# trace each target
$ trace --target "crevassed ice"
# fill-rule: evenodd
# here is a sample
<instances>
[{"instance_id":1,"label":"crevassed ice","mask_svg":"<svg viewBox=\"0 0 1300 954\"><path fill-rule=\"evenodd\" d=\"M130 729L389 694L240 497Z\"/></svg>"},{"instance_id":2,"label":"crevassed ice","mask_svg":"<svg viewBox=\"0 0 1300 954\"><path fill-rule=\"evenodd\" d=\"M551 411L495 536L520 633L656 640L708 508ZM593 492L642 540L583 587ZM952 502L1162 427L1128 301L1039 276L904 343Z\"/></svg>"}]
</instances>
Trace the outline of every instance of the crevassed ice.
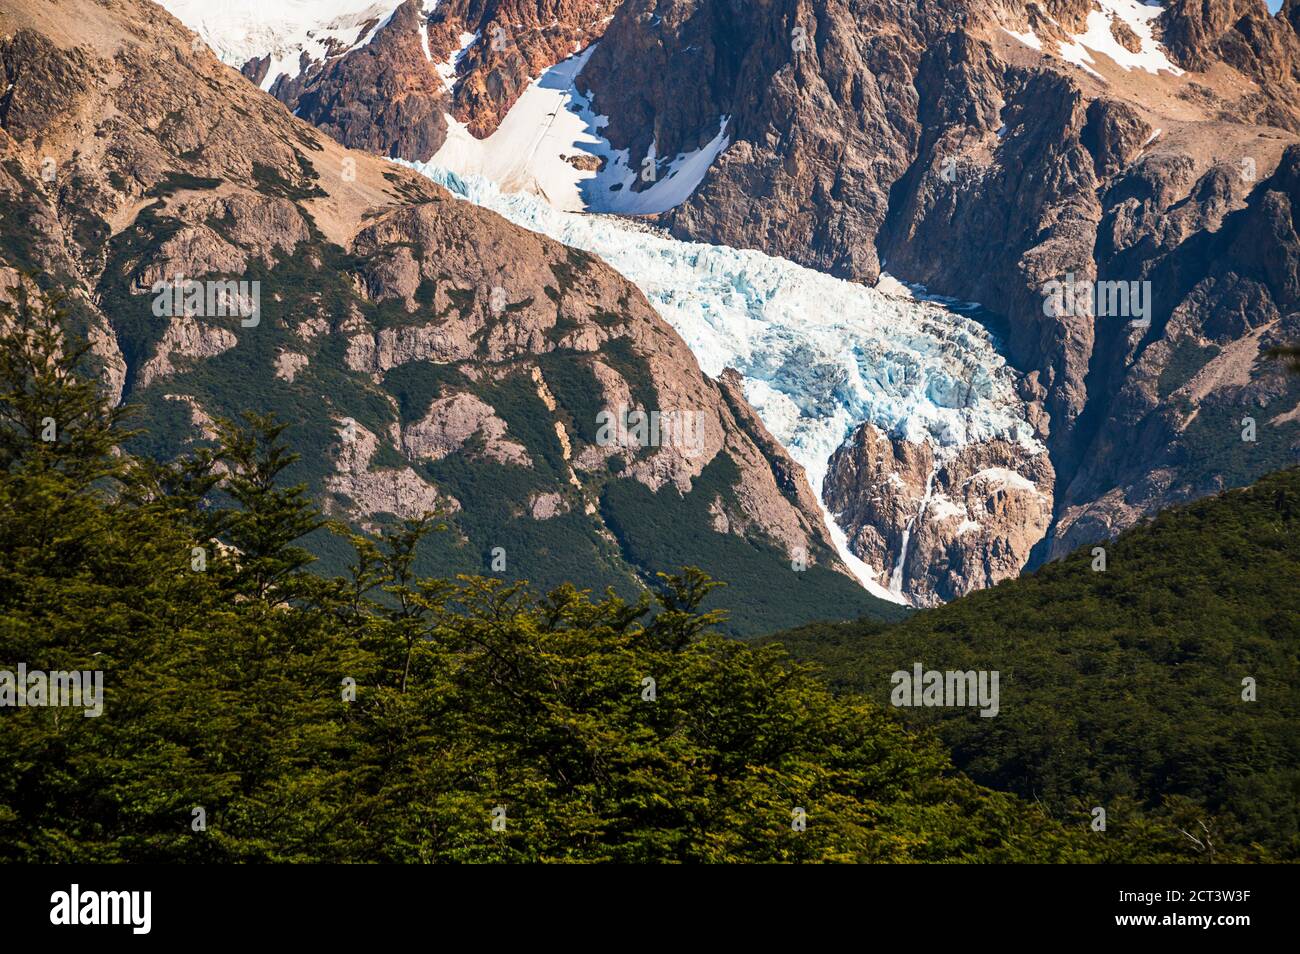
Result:
<instances>
[{"instance_id":1,"label":"crevassed ice","mask_svg":"<svg viewBox=\"0 0 1300 954\"><path fill-rule=\"evenodd\" d=\"M1041 451L1015 389L1017 375L998 352L990 333L974 319L934 304L844 281L760 252L680 241L621 218L559 211L529 193L503 194L493 182L420 163L405 163L448 188L456 196L493 210L520 226L599 256L640 288L658 312L687 342L705 373L715 377L730 366L744 374L746 396L774 435L807 471L811 486L820 498L829 458L864 421L911 442L929 442L943 458L969 442L1001 438ZM847 557L843 534L832 521L829 528ZM866 567L855 559L849 561L861 578Z\"/></svg>"}]
</instances>

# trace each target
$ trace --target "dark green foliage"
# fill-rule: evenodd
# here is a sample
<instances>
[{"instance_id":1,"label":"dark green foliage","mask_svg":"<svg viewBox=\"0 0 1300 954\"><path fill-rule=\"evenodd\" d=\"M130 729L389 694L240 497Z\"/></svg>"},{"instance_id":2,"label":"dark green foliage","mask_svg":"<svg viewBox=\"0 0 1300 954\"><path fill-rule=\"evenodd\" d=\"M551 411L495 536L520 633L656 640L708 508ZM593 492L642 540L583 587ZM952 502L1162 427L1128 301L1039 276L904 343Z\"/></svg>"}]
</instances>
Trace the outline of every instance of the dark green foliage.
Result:
<instances>
[{"instance_id":1,"label":"dark green foliage","mask_svg":"<svg viewBox=\"0 0 1300 954\"><path fill-rule=\"evenodd\" d=\"M1294 373L1300 373L1300 346L1293 345L1270 349L1267 355L1271 358L1284 360L1287 364L1288 368Z\"/></svg>"},{"instance_id":2,"label":"dark green foliage","mask_svg":"<svg viewBox=\"0 0 1300 954\"><path fill-rule=\"evenodd\" d=\"M810 626L774 637L800 657L822 663L834 685L888 704L892 673L920 662L928 669L987 669L1001 672L1001 713L982 719L972 710L909 707L895 710L912 724L932 726L952 749L957 764L981 782L1038 799L1059 818L1076 809L1123 803L1185 848L1210 858L1176 829L1196 830L1207 819L1219 858L1244 854L1300 859L1300 555L1300 468L1266 476L1253 487L1168 511L1106 545L1106 570L1095 573L1090 548L1036 572L889 627L863 624ZM1258 702L1243 701L1243 678L1258 685Z\"/></svg>"},{"instance_id":3,"label":"dark green foliage","mask_svg":"<svg viewBox=\"0 0 1300 954\"><path fill-rule=\"evenodd\" d=\"M509 438L526 447L532 467L498 463L483 456L481 438L473 438L458 452L439 460L416 463L417 469L435 485L467 506L446 518L456 533L430 542L419 565L423 573L487 573L493 548L504 548L508 564L502 578L526 581L543 591L570 581L599 592L610 586L629 597L641 589L615 549L603 542L595 522L586 514L582 496L567 484L568 468L548 411L527 369L522 367L500 380L470 380L451 365L416 362L389 371L384 384L397 398L404 423L423 417L434 398L459 391L472 393L488 404L507 425ZM569 512L538 522L523 511L533 494L558 491L565 495Z\"/></svg>"},{"instance_id":4,"label":"dark green foliage","mask_svg":"<svg viewBox=\"0 0 1300 954\"><path fill-rule=\"evenodd\" d=\"M188 173L172 171L167 173L153 186L145 193L148 198L165 198L183 190L213 190L222 184L222 180L218 179L196 176Z\"/></svg>"},{"instance_id":5,"label":"dark green foliage","mask_svg":"<svg viewBox=\"0 0 1300 954\"><path fill-rule=\"evenodd\" d=\"M1274 423L1300 404L1300 375L1282 378L1268 394L1267 404L1243 401L1231 387L1210 394L1195 408L1183 398L1178 411L1186 417L1194 414L1177 442L1174 460L1181 478L1198 494L1216 489L1247 486L1262 475L1300 462L1300 422L1288 419ZM1162 400L1192 377L1220 351L1214 344L1203 348L1188 340L1178 343L1157 385ZM1268 362L1287 358L1295 349L1277 348L1266 353ZM1249 419L1254 421L1254 440L1242 439Z\"/></svg>"},{"instance_id":6,"label":"dark green foliage","mask_svg":"<svg viewBox=\"0 0 1300 954\"><path fill-rule=\"evenodd\" d=\"M799 621L817 617L847 619L865 615L880 619L899 619L906 611L871 596L850 579L818 564L796 573L786 552L761 539L747 539L714 530L710 505L719 498L736 513L739 509L734 490L740 471L725 451L708 464L685 497L671 484L655 492L634 479L608 482L601 500L601 513L618 539L629 562L644 567L693 565L729 567L728 587L715 599L731 613L723 629L734 636L757 636L776 620Z\"/></svg>"},{"instance_id":7,"label":"dark green foliage","mask_svg":"<svg viewBox=\"0 0 1300 954\"><path fill-rule=\"evenodd\" d=\"M160 215L152 204L141 210L134 223L108 242L106 267L101 278L98 290L102 312L109 317L127 367L126 388L132 388L139 369L152 353L166 329L166 323L152 314L152 295L137 294L133 291L138 282L140 261L180 231L181 224L178 220Z\"/></svg>"},{"instance_id":8,"label":"dark green foliage","mask_svg":"<svg viewBox=\"0 0 1300 954\"><path fill-rule=\"evenodd\" d=\"M352 551L347 574L328 580L309 571L301 535L323 531L304 488L283 485L290 461L281 426L261 417L222 426L221 446L167 465L117 455L121 414L103 407L93 385L74 376L80 349L60 342L49 310L20 300L20 314L0 324L0 670L99 670L104 676L103 714L88 718L75 707L0 707L0 860L29 862L444 861L1087 861L1102 858L1096 840L1010 795L989 791L954 773L944 752L864 701L840 700L775 648L754 648L713 634L719 616L701 608L713 585L698 569L659 579L656 600L591 599L564 585L544 598L495 580L469 577L453 582L419 575L418 552L436 526L430 516L393 525L381 540L337 529ZM42 441L29 424L52 411L63 422L58 440ZM1123 842L1133 852L1144 845L1140 832Z\"/></svg>"},{"instance_id":9,"label":"dark green foliage","mask_svg":"<svg viewBox=\"0 0 1300 954\"><path fill-rule=\"evenodd\" d=\"M553 490L555 483L539 475L536 470L474 458L472 453L451 455L439 461L422 464L423 471L443 490L460 500L473 500L474 506L448 516L448 521L457 533L430 542L423 572L488 574L492 549L504 548L508 562L500 576L510 581L525 580L543 591L567 581L579 581L583 587L601 591L610 586L629 597L640 589L613 547L603 546L592 519L584 513L581 498L569 492L570 511L541 522L522 512L532 493Z\"/></svg>"},{"instance_id":10,"label":"dark green foliage","mask_svg":"<svg viewBox=\"0 0 1300 954\"><path fill-rule=\"evenodd\" d=\"M253 166L253 176L261 192L299 201L328 195L315 182L319 177L309 161L300 154L296 155L302 177L310 185L288 180L275 169L255 162Z\"/></svg>"},{"instance_id":11,"label":"dark green foliage","mask_svg":"<svg viewBox=\"0 0 1300 954\"><path fill-rule=\"evenodd\" d=\"M390 369L384 376L384 388L398 400L402 424L421 420L437 397L468 388L472 381L459 371L458 365L437 363L429 361L415 361Z\"/></svg>"},{"instance_id":12,"label":"dark green foliage","mask_svg":"<svg viewBox=\"0 0 1300 954\"><path fill-rule=\"evenodd\" d=\"M462 316L473 308L476 297L476 292L472 289L462 289L452 288L447 291L447 296L452 303L450 307L455 309Z\"/></svg>"},{"instance_id":13,"label":"dark green foliage","mask_svg":"<svg viewBox=\"0 0 1300 954\"><path fill-rule=\"evenodd\" d=\"M511 437L524 446L533 462L533 466L557 483L563 483L567 475L567 467L560 442L555 430L550 413L539 394L537 386L527 371L522 369L498 381L479 385L475 390L506 424Z\"/></svg>"},{"instance_id":14,"label":"dark green foliage","mask_svg":"<svg viewBox=\"0 0 1300 954\"><path fill-rule=\"evenodd\" d=\"M563 423L571 437L587 445L595 444L599 428L598 415L605 410L601 387L589 362L571 352L559 353L553 352L539 357L539 364L548 387L555 398L563 415Z\"/></svg>"},{"instance_id":15,"label":"dark green foliage","mask_svg":"<svg viewBox=\"0 0 1300 954\"><path fill-rule=\"evenodd\" d=\"M221 450L217 459L228 466L228 473L220 487L238 508L238 519L232 519L226 528L225 540L239 555L233 586L246 599L266 600L273 591L286 599L295 595L291 585L313 561L313 556L296 542L326 523L308 502L305 483L282 488L279 484L285 471L298 457L280 441L286 427L266 415L246 414L247 428L240 428L225 420L217 425Z\"/></svg>"},{"instance_id":16,"label":"dark green foliage","mask_svg":"<svg viewBox=\"0 0 1300 954\"><path fill-rule=\"evenodd\" d=\"M1162 401L1186 383L1211 360L1220 353L1219 346L1213 344L1203 347L1192 340L1180 340L1173 348L1169 361L1161 372L1157 385L1158 395Z\"/></svg>"},{"instance_id":17,"label":"dark green foliage","mask_svg":"<svg viewBox=\"0 0 1300 954\"><path fill-rule=\"evenodd\" d=\"M1222 487L1240 487L1248 485L1263 474L1295 464L1300 456L1300 422L1293 420L1275 424L1269 422L1300 404L1300 378L1293 378L1284 393L1266 408L1252 404L1215 400L1208 401L1199 408L1195 418L1184 432L1179 449L1178 465L1191 481L1211 477ZM1255 420L1255 441L1241 439L1246 417Z\"/></svg>"},{"instance_id":18,"label":"dark green foliage","mask_svg":"<svg viewBox=\"0 0 1300 954\"><path fill-rule=\"evenodd\" d=\"M622 337L612 339L606 343L601 352L601 359L620 375L628 385L633 408L645 410L660 409L657 390L653 378L646 360L636 352L629 338Z\"/></svg>"},{"instance_id":19,"label":"dark green foliage","mask_svg":"<svg viewBox=\"0 0 1300 954\"><path fill-rule=\"evenodd\" d=\"M7 262L16 268L27 271L38 269L40 257L34 244L34 236L40 234L39 230L33 223L33 218L43 211L37 198L40 194L39 185L29 178L16 158L4 160L5 171L23 188L16 194L6 194L0 219L0 247L4 247ZM39 283L45 288L49 283L49 279L42 279Z\"/></svg>"}]
</instances>

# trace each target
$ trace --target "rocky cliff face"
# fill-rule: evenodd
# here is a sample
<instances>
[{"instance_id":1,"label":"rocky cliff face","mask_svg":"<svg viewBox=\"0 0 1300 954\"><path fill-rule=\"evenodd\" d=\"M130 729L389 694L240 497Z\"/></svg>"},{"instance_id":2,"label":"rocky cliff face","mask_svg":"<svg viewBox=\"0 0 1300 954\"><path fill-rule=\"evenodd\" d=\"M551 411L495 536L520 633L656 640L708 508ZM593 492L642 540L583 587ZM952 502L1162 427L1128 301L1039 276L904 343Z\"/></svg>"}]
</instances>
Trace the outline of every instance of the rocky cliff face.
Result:
<instances>
[{"instance_id":1,"label":"rocky cliff face","mask_svg":"<svg viewBox=\"0 0 1300 954\"><path fill-rule=\"evenodd\" d=\"M531 79L598 39L622 0L448 0L438 3L429 20L430 45L435 57L446 61L457 55L452 85L453 112L457 120L467 125L472 135L482 138L492 133ZM465 41L470 35L479 38L467 45Z\"/></svg>"},{"instance_id":2,"label":"rocky cliff face","mask_svg":"<svg viewBox=\"0 0 1300 954\"><path fill-rule=\"evenodd\" d=\"M797 577L812 599L868 608L834 550L796 466L758 423L737 389L702 376L688 349L635 288L600 262L455 199L420 176L343 147L222 66L161 8L135 0L106 4L5 0L0 5L0 66L10 86L0 110L0 263L8 273L31 272L43 289L63 288L75 301L74 329L91 335L108 389L116 398L141 405L150 443L138 450L169 454L209 435L211 418L256 408L292 421L301 473L337 515L371 528L433 508L446 513L452 525L440 566L480 573L499 548L511 576L625 586L664 568L668 556L770 585ZM697 504L721 516L661 552L633 542L668 509ZM258 303L251 311L214 310L213 287ZM199 290L194 309L169 310L177 290ZM621 421L610 437L599 430L602 411ZM752 623L767 628L790 614L780 609ZM628 412L644 411L655 427L638 429Z\"/></svg>"},{"instance_id":3,"label":"rocky cliff face","mask_svg":"<svg viewBox=\"0 0 1300 954\"><path fill-rule=\"evenodd\" d=\"M411 160L428 160L446 139L446 115L465 125L479 139L492 133L532 78L596 40L621 0L445 0L435 3L401 0L388 18L363 24L356 43L333 41L272 65L271 54L259 55L241 66L246 76L266 88L298 115L322 128L347 146Z\"/></svg>"},{"instance_id":4,"label":"rocky cliff face","mask_svg":"<svg viewBox=\"0 0 1300 954\"><path fill-rule=\"evenodd\" d=\"M359 44L339 44L276 83L277 95L338 137L373 151L398 155L429 153L443 141L443 110L479 137L493 130L531 76L602 34L578 81L613 148L626 150L628 168L693 151L725 129L730 143L691 196L658 218L679 237L767 251L851 279L874 282L883 268L943 294L982 302L992 311L1053 464L1054 515L1035 560L1103 537L1172 502L1241 482L1298 457L1294 389L1265 352L1296 333L1289 277L1296 242L1288 211L1295 200L1287 150L1300 128L1300 6L1292 0L1274 17L1261 0L1173 0L1150 7L1131 0L957 0L948 3L778 0L742 4L721 0L447 2L432 8L409 0ZM941 588L941 554L933 572L898 551L908 521L924 530L923 484L900 507L866 508L882 546L851 521L843 527L879 573L903 563L902 591L924 601ZM390 330L352 343L353 360L384 365L394 344L422 332ZM852 491L836 468L851 470L853 441L836 457L828 483L840 505L876 494L871 483ZM1068 307L1049 306L1050 290L1071 281L1090 291ZM968 532L971 566L985 559ZM1040 532L1027 510L1021 537ZM267 65L254 62L247 72L266 81ZM1268 425L1248 441L1248 419Z\"/></svg>"},{"instance_id":5,"label":"rocky cliff face","mask_svg":"<svg viewBox=\"0 0 1300 954\"><path fill-rule=\"evenodd\" d=\"M1263 354L1295 332L1289 274L1295 243L1287 212L1295 200L1286 152L1300 128L1300 6L1292 0L1274 17L1261 0L1172 0L1152 7L1128 0L962 0L881 4L872 0L682 0L446 2L429 12L411 0L367 44L326 57L275 88L280 96L343 140L390 155L428 154L442 141L435 98L477 137L491 132L532 75L601 36L578 80L613 149L626 149L628 169L696 151L725 128L729 143L692 194L658 219L678 237L764 251L853 280L876 282L886 261L891 272L944 295L981 302L994 314L1039 433L1051 450L1053 515L1035 559L1108 535L1167 504L1244 480L1297 459L1293 387ZM897 477L912 488L895 506L865 507L876 485L849 486L857 439L836 456L828 483L837 505L866 514L843 527L877 572L903 564L902 591L921 601L961 589L945 568L955 559L982 586L1005 571L972 532L925 550L924 489L899 458ZM1008 552L1023 555L1043 529L1033 506L1007 511ZM1052 289L1070 281L1089 291L1068 307L1049 304ZM1268 422L1254 442L1240 439L1246 417ZM918 525L905 556L898 549L908 522Z\"/></svg>"},{"instance_id":6,"label":"rocky cliff face","mask_svg":"<svg viewBox=\"0 0 1300 954\"><path fill-rule=\"evenodd\" d=\"M677 235L739 247L755 247L837 275L873 280L879 275L879 256L874 240L887 215L889 183L900 177L919 131L909 61L917 58L928 37L957 29L957 18L933 4L923 19L911 4L888 5L780 0L755 4L716 3L711 0L628 0L619 10L582 76L582 85L594 92L595 109L611 118L606 133L615 147L629 148L634 168L652 148L658 157L698 148L716 133L720 117L727 117L732 143L691 199L668 214L667 222ZM625 83L628 76L646 77L646 82Z\"/></svg>"},{"instance_id":7,"label":"rocky cliff face","mask_svg":"<svg viewBox=\"0 0 1300 954\"><path fill-rule=\"evenodd\" d=\"M1120 0L1007 0L937 4L783 0L741 5L718 0L626 0L582 75L612 143L637 157L695 147L727 116L732 141L692 196L661 219L677 236L764 250L862 281L875 282L885 261L891 273L1001 313L1008 353L1045 409L1043 424L1056 474L1054 513L1041 556L1104 537L1173 502L1243 481L1300 458L1295 387L1264 354L1270 345L1299 334L1293 293L1295 144L1300 125L1300 40L1295 2L1273 17L1262 0L1176 0L1158 9ZM918 515L925 447L862 458L875 439L861 433L831 468L834 504L862 513L846 525L862 555L897 559L903 526ZM1055 307L1054 283L1111 283L1068 308ZM883 459L908 489L884 491L860 474ZM918 593L942 591L947 563L936 551L934 569L913 585ZM1016 533L1030 539L1041 527L1035 514ZM1241 439L1247 417L1259 424L1255 441Z\"/></svg>"},{"instance_id":8,"label":"rocky cliff face","mask_svg":"<svg viewBox=\"0 0 1300 954\"><path fill-rule=\"evenodd\" d=\"M369 42L319 62L308 62L298 75L282 74L273 80L270 91L300 117L319 126L344 145L386 155L410 158L431 156L445 139L449 97L444 81L437 71L422 31L428 28L419 0L407 0L376 30ZM257 60L245 67L245 73L254 75L266 66Z\"/></svg>"},{"instance_id":9,"label":"rocky cliff face","mask_svg":"<svg viewBox=\"0 0 1300 954\"><path fill-rule=\"evenodd\" d=\"M889 585L916 605L933 606L1018 575L1051 523L1054 472L1047 454L1005 441L976 442L940 455L927 444L918 444L884 434L868 423L833 455L824 492L825 502L849 536L851 549L871 566L885 568Z\"/></svg>"}]
</instances>

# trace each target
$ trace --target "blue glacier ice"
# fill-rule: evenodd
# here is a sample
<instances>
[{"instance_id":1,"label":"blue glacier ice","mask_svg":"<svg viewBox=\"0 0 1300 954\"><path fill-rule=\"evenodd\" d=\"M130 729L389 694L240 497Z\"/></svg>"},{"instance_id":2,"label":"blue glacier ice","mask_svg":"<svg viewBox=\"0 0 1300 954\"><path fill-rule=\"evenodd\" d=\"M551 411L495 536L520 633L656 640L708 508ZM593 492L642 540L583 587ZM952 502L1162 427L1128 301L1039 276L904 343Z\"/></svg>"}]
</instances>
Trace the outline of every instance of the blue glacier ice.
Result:
<instances>
[{"instance_id":1,"label":"blue glacier ice","mask_svg":"<svg viewBox=\"0 0 1300 954\"><path fill-rule=\"evenodd\" d=\"M930 443L941 460L969 442L1001 438L1041 451L1015 387L1018 375L999 354L990 331L963 312L914 297L901 283L886 279L877 289L845 281L760 252L677 240L634 220L557 210L530 193L504 194L492 181L418 163L408 163L458 197L497 212L512 223L598 256L640 288L660 315L684 338L705 373L715 377L730 366L744 374L746 396L771 432L804 468L819 500L830 457L864 421L906 441ZM873 572L849 554L833 517L827 523L845 558L874 593L884 589L864 576Z\"/></svg>"}]
</instances>

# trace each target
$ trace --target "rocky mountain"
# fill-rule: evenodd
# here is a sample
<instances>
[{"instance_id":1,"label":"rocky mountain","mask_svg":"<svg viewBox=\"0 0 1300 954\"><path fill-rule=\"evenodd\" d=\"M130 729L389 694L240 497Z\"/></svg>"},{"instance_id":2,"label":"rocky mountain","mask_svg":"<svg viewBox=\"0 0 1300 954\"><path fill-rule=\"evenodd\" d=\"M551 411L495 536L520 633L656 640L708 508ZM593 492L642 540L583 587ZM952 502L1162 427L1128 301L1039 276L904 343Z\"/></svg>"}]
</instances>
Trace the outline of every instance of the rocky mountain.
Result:
<instances>
[{"instance_id":1,"label":"rocky mountain","mask_svg":"<svg viewBox=\"0 0 1300 954\"><path fill-rule=\"evenodd\" d=\"M652 306L683 336L707 375L723 378L737 374L746 398L818 490L842 555L871 591L886 598L929 604L990 585L1017 574L1049 523L1054 474L1041 434L1041 409L1021 396L1027 382L997 351L996 339L973 315L918 298L902 286L874 288L836 278L763 253L681 241L627 219L554 209L540 197L505 192L480 176L461 176L427 166L416 166L453 192L518 224L600 257L644 290ZM926 466L913 474L892 460L887 484L875 479L884 461L876 460L858 475L829 479L856 433L895 434L902 452L922 455ZM923 501L941 470L988 461L962 477L996 467L999 479L970 481L960 494ZM941 557L961 566L930 586L929 566ZM1032 504L1032 510L1005 504L1008 482ZM877 485L888 506L877 506Z\"/></svg>"},{"instance_id":2,"label":"rocky mountain","mask_svg":"<svg viewBox=\"0 0 1300 954\"><path fill-rule=\"evenodd\" d=\"M333 0L312 4L236 4L215 9L205 0L169 0L164 6L210 39L219 55L287 105L297 115L317 125L348 146L406 159L426 160L446 141L448 117L481 139L494 131L533 77L586 46L600 34L620 0Z\"/></svg>"},{"instance_id":3,"label":"rocky mountain","mask_svg":"<svg viewBox=\"0 0 1300 954\"><path fill-rule=\"evenodd\" d=\"M568 580L632 594L656 571L694 562L733 582L736 633L768 629L778 619L895 611L863 593L840 560L802 475L731 382L704 377L686 345L633 286L602 262L454 198L427 178L339 144L229 69L164 9L139 0L92 4L70 0L5 0L0 5L0 61L7 87L0 114L0 276L68 295L74 330L89 338L104 385L115 399L141 407L135 451L167 456L208 438L215 418L256 409L285 419L301 459L295 469L338 518L370 530L435 509L448 520L430 569L525 577L541 587ZM328 568L340 555L324 535L312 541Z\"/></svg>"},{"instance_id":4,"label":"rocky mountain","mask_svg":"<svg viewBox=\"0 0 1300 954\"><path fill-rule=\"evenodd\" d=\"M973 443L947 454L936 453L931 445L890 436L865 423L831 457L823 492L827 503L849 537L853 552L871 566L893 567L891 583L901 589L904 580L909 581L908 596L919 605L934 605L1018 575L1050 524L1054 473L1047 454L1027 450L1019 444L1004 439Z\"/></svg>"},{"instance_id":5,"label":"rocky mountain","mask_svg":"<svg viewBox=\"0 0 1300 954\"><path fill-rule=\"evenodd\" d=\"M1030 448L987 447L982 460L953 458L940 443L861 414L817 463L821 497L853 555L915 604L946 599L1108 536L1173 503L1244 483L1300 458L1300 389L1266 353L1300 336L1296 296L1296 171L1300 158L1300 3L1290 0L1273 16L1263 0L898 0L625 0L617 4L417 4L410 0L328 55L298 57L298 71L252 70L304 115L347 142L539 194L559 209L645 215L676 239L761 252L856 283L914 283L949 302L974 302L1016 373L1016 400L1051 457L1045 468ZM446 133L411 88L433 88L428 65L447 82ZM203 34L217 48L231 35L254 36L226 18ZM1008 470L1033 488L1008 480L965 482L985 470ZM759 403L769 430L781 431L789 413ZM500 52L518 36L528 38L512 72ZM821 399L818 389L781 392L800 408ZM763 387L746 371L746 394L759 401ZM847 414L854 403L843 387L832 397ZM561 57L598 37L579 57Z\"/></svg>"},{"instance_id":6,"label":"rocky mountain","mask_svg":"<svg viewBox=\"0 0 1300 954\"><path fill-rule=\"evenodd\" d=\"M890 272L947 295L980 302L1004 316L1008 353L1051 422L1047 440L1057 472L1054 518L1043 551L1056 555L1115 532L1165 505L1243 482L1300 456L1299 393L1263 351L1300 334L1295 291L1297 240L1294 216L1300 65L1295 2L1273 17L1261 0L1140 5L1132 0L972 3L778 2L742 5L710 0L627 0L582 75L614 145L662 154L697 145L724 114L733 140L688 200L665 215L664 224L681 237L771 251L850 278L874 282L886 260ZM1147 288L1149 314L1099 314L1095 304L1045 315L1051 282L1115 282L1113 294ZM908 502L876 534L896 540L919 506ZM894 472L923 501L925 480ZM939 552L931 563L941 576L947 563Z\"/></svg>"}]
</instances>

